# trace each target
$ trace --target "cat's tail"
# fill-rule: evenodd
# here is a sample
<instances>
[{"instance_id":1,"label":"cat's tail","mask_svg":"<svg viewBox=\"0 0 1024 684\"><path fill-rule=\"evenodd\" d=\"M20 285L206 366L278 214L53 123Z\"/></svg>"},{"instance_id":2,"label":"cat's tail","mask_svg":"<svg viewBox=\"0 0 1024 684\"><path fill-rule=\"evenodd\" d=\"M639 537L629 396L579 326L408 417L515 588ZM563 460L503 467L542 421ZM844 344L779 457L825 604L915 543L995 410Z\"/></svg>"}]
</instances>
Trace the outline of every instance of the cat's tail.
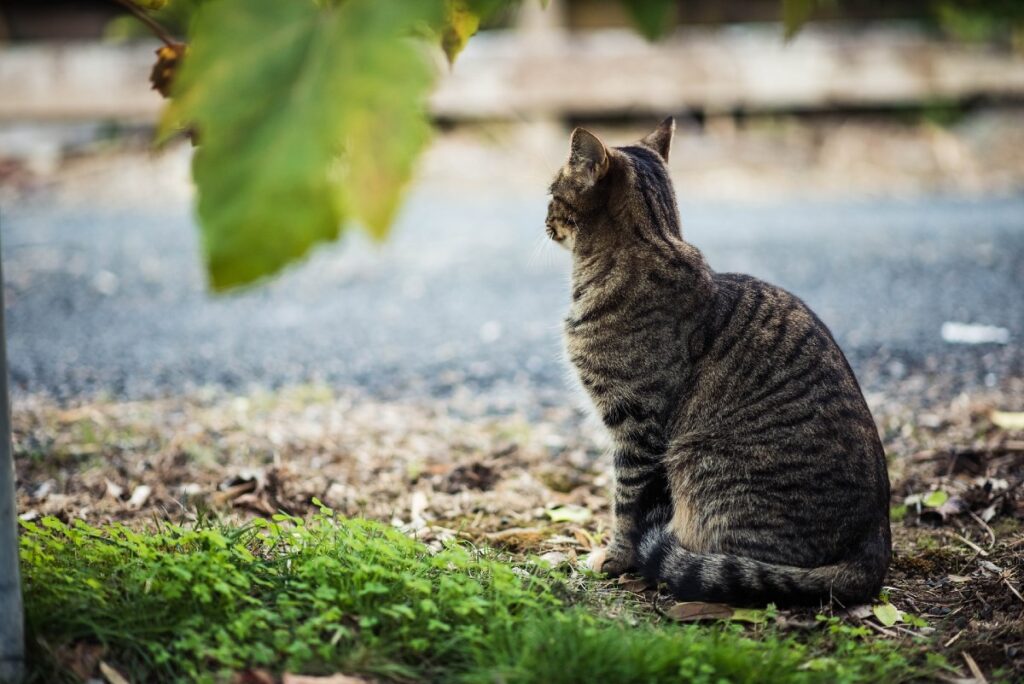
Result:
<instances>
[{"instance_id":1,"label":"cat's tail","mask_svg":"<svg viewBox=\"0 0 1024 684\"><path fill-rule=\"evenodd\" d=\"M684 601L706 601L745 605L773 603L790 605L816 603L834 598L844 605L868 602L879 594L891 553L883 533L873 534L850 555L850 560L827 566L805 568L774 564L736 555L695 553L685 549L668 528L659 526L648 530L643 536L637 548L641 574L651 582L663 582L677 599Z\"/></svg>"}]
</instances>

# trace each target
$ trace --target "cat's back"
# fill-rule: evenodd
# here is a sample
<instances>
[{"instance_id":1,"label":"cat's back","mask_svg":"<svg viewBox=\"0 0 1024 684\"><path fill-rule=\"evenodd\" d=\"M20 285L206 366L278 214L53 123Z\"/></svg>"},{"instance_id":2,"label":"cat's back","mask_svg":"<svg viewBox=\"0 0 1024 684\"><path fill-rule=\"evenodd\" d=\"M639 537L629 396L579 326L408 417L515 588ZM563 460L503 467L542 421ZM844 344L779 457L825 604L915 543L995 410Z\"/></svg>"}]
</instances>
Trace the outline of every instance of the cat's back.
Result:
<instances>
[{"instance_id":1,"label":"cat's back","mask_svg":"<svg viewBox=\"0 0 1024 684\"><path fill-rule=\"evenodd\" d=\"M686 428L697 432L722 431L736 438L736 431L758 436L769 443L794 444L826 451L840 449L850 459L877 467L884 457L871 413L847 359L827 327L801 299L782 288L745 274L713 274L714 292L696 341L691 341L696 360L695 385L683 419Z\"/></svg>"}]
</instances>

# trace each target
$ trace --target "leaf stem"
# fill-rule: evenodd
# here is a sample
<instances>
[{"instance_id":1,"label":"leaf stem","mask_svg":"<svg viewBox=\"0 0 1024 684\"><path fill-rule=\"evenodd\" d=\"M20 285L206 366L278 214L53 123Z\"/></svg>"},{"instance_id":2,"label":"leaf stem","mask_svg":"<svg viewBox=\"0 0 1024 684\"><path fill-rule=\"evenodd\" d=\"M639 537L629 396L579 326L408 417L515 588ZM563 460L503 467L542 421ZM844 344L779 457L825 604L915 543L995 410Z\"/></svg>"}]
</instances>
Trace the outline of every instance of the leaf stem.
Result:
<instances>
[{"instance_id":1,"label":"leaf stem","mask_svg":"<svg viewBox=\"0 0 1024 684\"><path fill-rule=\"evenodd\" d=\"M172 47L178 42L167 31L163 26L156 21L137 5L130 0L113 0L124 7L134 16L143 23L163 42L168 46Z\"/></svg>"}]
</instances>

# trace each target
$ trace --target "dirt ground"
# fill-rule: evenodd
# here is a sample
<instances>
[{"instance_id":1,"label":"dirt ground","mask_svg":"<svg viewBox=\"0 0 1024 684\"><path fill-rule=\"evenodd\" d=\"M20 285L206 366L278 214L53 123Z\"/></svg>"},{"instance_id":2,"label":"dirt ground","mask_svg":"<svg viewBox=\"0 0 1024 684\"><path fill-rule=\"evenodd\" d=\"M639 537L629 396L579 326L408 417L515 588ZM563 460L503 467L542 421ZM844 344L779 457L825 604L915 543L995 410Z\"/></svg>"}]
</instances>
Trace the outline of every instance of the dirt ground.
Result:
<instances>
[{"instance_id":1,"label":"dirt ground","mask_svg":"<svg viewBox=\"0 0 1024 684\"><path fill-rule=\"evenodd\" d=\"M310 511L314 496L343 514L385 520L434 547L456 537L575 568L597 563L610 521L608 488L610 464L601 443L601 431L573 408L548 409L540 420L483 414L468 399L414 404L386 403L307 385L273 393L231 396L215 393L144 402L95 402L67 408L42 399L22 398L13 410L19 507L23 520L46 515L142 525L157 520L189 520L205 509L230 519ZM867 606L829 609L868 627L880 638L901 640L944 653L964 676L1024 677L1024 412L1024 387L1009 393L958 397L951 402L914 408L882 396L869 396L891 464L895 554L885 591L903 618L887 627ZM660 610L666 599L639 580L597 582L594 590L634 595L644 609ZM788 629L814 628L813 611L779 611L775 621Z\"/></svg>"}]
</instances>

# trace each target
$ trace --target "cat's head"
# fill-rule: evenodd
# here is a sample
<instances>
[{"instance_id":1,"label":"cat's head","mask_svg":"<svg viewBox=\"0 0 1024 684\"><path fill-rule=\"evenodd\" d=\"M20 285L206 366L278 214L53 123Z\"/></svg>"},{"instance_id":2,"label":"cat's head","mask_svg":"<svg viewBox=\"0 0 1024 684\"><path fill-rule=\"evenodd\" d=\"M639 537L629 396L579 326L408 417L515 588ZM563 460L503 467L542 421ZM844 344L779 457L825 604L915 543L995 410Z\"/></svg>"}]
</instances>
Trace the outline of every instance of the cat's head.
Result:
<instances>
[{"instance_id":1,"label":"cat's head","mask_svg":"<svg viewBox=\"0 0 1024 684\"><path fill-rule=\"evenodd\" d=\"M572 251L581 229L594 224L594 218L609 210L610 201L627 202L635 195L636 185L646 181L653 174L659 183L668 183L667 164L675 127L674 118L668 117L652 132L633 145L610 149L594 134L582 128L576 128L571 135L568 159L559 170L549 189L550 199L545 225L548 237Z\"/></svg>"}]
</instances>

